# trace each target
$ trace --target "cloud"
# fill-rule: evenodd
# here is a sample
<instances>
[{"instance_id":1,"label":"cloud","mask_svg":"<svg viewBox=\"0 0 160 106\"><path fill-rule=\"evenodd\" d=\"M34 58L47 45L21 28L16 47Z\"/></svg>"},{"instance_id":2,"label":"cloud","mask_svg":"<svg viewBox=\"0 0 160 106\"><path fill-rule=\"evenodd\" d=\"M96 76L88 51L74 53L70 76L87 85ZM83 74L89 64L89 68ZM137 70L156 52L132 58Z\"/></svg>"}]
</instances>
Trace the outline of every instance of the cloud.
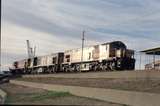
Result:
<instances>
[{"instance_id":1,"label":"cloud","mask_svg":"<svg viewBox=\"0 0 160 106\"><path fill-rule=\"evenodd\" d=\"M2 60L2 65L5 66L12 63L13 61L26 58L27 56L27 48L26 41L27 39L31 41L31 45L34 46L36 46L36 53L38 56L43 55L49 54L51 53L62 52L67 49L71 49L79 47L81 47L81 34L79 39L76 39L64 36L62 40L62 36L58 36L54 34L44 33L33 30L29 28L22 27L15 24L4 21L3 23L2 21L2 33L1 31L2 37L2 43L1 41L2 46L1 51L2 49L2 56L1 62ZM90 40L88 40L87 42L88 46L90 44L95 44L95 42Z\"/></svg>"},{"instance_id":2,"label":"cloud","mask_svg":"<svg viewBox=\"0 0 160 106\"><path fill-rule=\"evenodd\" d=\"M15 60L22 58L27 55L26 46L26 40L29 39L33 44L37 46L37 55L42 55L54 52L63 51L69 49L81 47L81 38L82 30L86 29L86 40L85 44L88 45L98 44L115 40L120 40L126 43L129 48L137 50L137 51L153 47L159 46L160 42L160 12L160 1L158 0L108 0L44 0L4 0L2 2L2 34L2 63L6 64L10 63ZM3 62L3 61L9 60L7 62ZM15 56L17 58L11 58Z\"/></svg>"}]
</instances>

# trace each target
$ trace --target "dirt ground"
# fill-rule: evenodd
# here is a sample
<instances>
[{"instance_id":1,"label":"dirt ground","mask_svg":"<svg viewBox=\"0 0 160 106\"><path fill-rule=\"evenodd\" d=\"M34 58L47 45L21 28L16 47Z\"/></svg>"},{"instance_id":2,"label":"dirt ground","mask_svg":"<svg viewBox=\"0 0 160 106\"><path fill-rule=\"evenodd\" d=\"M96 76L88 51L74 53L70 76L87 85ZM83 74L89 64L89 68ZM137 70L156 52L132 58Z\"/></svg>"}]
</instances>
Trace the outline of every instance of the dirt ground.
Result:
<instances>
[{"instance_id":1,"label":"dirt ground","mask_svg":"<svg viewBox=\"0 0 160 106\"><path fill-rule=\"evenodd\" d=\"M108 88L112 89L129 90L134 91L147 92L156 93L160 93L160 79L143 79L139 78L135 79L136 78L124 79L121 78L121 79L97 78L52 78L41 78L35 77L37 78L20 78L17 80L29 81L42 83L53 84L69 85L78 86L90 87L103 88Z\"/></svg>"},{"instance_id":2,"label":"dirt ground","mask_svg":"<svg viewBox=\"0 0 160 106\"><path fill-rule=\"evenodd\" d=\"M108 106L123 106L125 105L116 104L108 102L92 99L88 98L80 97L72 95L69 93L65 93L61 92L57 94L56 92L56 94L52 92L52 93L48 91L41 89L37 89L28 87L20 86L12 84L6 83L8 84L4 84L0 85L0 88L3 90L7 93L7 99L5 103L6 104L16 104L21 105L19 104L28 105L80 105L84 106L88 105Z\"/></svg>"},{"instance_id":3,"label":"dirt ground","mask_svg":"<svg viewBox=\"0 0 160 106\"><path fill-rule=\"evenodd\" d=\"M0 95L0 106L2 102L2 97Z\"/></svg>"}]
</instances>

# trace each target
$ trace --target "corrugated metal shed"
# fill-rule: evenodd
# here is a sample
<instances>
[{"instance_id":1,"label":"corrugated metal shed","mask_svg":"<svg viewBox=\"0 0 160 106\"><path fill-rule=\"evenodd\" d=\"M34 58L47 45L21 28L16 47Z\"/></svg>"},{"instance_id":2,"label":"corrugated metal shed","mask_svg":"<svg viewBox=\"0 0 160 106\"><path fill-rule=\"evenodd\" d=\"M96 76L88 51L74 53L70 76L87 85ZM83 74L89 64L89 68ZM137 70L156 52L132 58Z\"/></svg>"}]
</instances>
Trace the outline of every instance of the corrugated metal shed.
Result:
<instances>
[{"instance_id":1,"label":"corrugated metal shed","mask_svg":"<svg viewBox=\"0 0 160 106\"><path fill-rule=\"evenodd\" d=\"M147 50L140 51L146 54L155 55L160 55L160 47L156 47L158 48L145 49Z\"/></svg>"},{"instance_id":2,"label":"corrugated metal shed","mask_svg":"<svg viewBox=\"0 0 160 106\"><path fill-rule=\"evenodd\" d=\"M158 48L145 49L147 50L139 51L146 54L147 55L153 55L153 62L145 65L145 69L160 69L160 64L156 62L159 62L160 60L158 61L156 61L155 56L156 55L160 55L160 47L156 47Z\"/></svg>"}]
</instances>

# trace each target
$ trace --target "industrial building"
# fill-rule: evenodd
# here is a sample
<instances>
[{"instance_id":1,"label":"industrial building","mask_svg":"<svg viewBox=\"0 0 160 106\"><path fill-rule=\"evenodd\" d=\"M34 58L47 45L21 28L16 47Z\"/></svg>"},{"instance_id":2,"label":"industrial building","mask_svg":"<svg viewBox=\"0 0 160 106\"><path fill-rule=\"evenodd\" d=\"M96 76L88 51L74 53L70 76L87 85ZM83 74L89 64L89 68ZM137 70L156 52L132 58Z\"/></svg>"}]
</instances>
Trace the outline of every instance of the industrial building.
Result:
<instances>
[{"instance_id":1,"label":"industrial building","mask_svg":"<svg viewBox=\"0 0 160 106\"><path fill-rule=\"evenodd\" d=\"M141 51L142 52L146 54L147 55L153 55L153 61L152 62L145 65L145 70L152 70L152 69L156 70L160 70L160 60L156 60L155 56L158 55L160 56L160 47L156 47L158 48L153 48Z\"/></svg>"}]
</instances>

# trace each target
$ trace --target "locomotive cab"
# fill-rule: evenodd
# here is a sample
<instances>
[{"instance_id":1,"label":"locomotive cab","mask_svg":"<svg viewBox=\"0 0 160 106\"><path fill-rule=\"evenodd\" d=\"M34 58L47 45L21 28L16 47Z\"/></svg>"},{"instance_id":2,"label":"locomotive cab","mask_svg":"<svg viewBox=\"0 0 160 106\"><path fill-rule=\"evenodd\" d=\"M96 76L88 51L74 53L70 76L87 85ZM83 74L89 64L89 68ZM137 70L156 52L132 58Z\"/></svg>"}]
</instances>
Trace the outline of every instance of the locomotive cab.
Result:
<instances>
[{"instance_id":1,"label":"locomotive cab","mask_svg":"<svg viewBox=\"0 0 160 106\"><path fill-rule=\"evenodd\" d=\"M126 49L127 48L125 44L120 41L117 41L110 43L110 47L109 54L110 52L109 57L120 57L118 58L124 57Z\"/></svg>"},{"instance_id":2,"label":"locomotive cab","mask_svg":"<svg viewBox=\"0 0 160 106\"><path fill-rule=\"evenodd\" d=\"M112 57L123 58L134 58L134 50L127 49L126 45L120 41L116 41L111 43L110 44L110 50L109 51L110 55L108 56Z\"/></svg>"},{"instance_id":3,"label":"locomotive cab","mask_svg":"<svg viewBox=\"0 0 160 106\"><path fill-rule=\"evenodd\" d=\"M114 69L120 69L118 70L124 69L129 70L133 70L135 66L134 51L129 49L127 49L126 45L120 41L117 41L110 43L109 57L113 59L113 62L111 62L115 65L111 67L113 68L114 66Z\"/></svg>"}]
</instances>

